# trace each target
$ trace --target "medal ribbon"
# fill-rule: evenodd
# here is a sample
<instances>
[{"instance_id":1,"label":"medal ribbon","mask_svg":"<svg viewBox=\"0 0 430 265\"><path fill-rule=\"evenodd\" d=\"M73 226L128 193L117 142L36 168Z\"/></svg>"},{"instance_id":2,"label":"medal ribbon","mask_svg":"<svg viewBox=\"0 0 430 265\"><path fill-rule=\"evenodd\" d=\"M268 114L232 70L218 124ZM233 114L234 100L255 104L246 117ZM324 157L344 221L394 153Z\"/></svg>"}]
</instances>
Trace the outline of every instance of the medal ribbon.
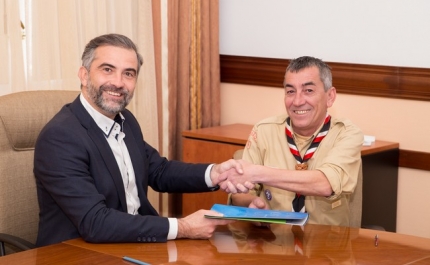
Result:
<instances>
[{"instance_id":1,"label":"medal ribbon","mask_svg":"<svg viewBox=\"0 0 430 265\"><path fill-rule=\"evenodd\" d=\"M287 118L286 124L286 128L285 130L288 144L291 152L297 161L296 170L306 170L308 167L306 163L313 155L320 143L324 138L327 134L330 127L331 116L327 114L323 125L321 129L314 139L302 158L296 145L293 137L290 125L290 117ZM292 203L294 212L305 212L305 208L304 204L305 196L300 194L296 193L295 197Z\"/></svg>"}]
</instances>

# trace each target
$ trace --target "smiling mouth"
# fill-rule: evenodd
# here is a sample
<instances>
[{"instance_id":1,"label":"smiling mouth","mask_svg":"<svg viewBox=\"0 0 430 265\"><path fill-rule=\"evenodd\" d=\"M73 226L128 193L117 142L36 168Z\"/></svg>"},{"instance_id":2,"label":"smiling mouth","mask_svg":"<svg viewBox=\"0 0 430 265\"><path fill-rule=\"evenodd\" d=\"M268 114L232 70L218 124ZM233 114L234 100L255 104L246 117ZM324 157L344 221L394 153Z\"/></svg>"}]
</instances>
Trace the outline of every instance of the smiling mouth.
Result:
<instances>
[{"instance_id":1,"label":"smiling mouth","mask_svg":"<svg viewBox=\"0 0 430 265\"><path fill-rule=\"evenodd\" d=\"M111 91L104 91L110 95L114 96L119 97L123 94L120 93Z\"/></svg>"},{"instance_id":2,"label":"smiling mouth","mask_svg":"<svg viewBox=\"0 0 430 265\"><path fill-rule=\"evenodd\" d=\"M300 115L302 115L307 113L311 110L295 110L294 113Z\"/></svg>"}]
</instances>

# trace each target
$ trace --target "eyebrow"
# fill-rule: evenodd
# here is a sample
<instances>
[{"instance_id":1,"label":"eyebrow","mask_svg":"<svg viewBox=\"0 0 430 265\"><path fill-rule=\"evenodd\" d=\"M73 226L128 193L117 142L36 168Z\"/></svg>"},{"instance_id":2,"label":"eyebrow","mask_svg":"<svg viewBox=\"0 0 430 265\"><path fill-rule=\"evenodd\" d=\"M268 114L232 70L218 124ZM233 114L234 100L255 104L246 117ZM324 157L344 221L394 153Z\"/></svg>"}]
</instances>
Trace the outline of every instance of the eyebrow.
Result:
<instances>
[{"instance_id":1,"label":"eyebrow","mask_svg":"<svg viewBox=\"0 0 430 265\"><path fill-rule=\"evenodd\" d=\"M116 69L118 68L113 65L108 63L103 63L97 67L99 68L99 69L107 66L108 67L115 69ZM126 68L125 71L130 71L134 73L135 74L137 74L137 70L133 68Z\"/></svg>"},{"instance_id":2,"label":"eyebrow","mask_svg":"<svg viewBox=\"0 0 430 265\"><path fill-rule=\"evenodd\" d=\"M305 83L301 86L307 86L314 85L315 87L315 83L311 81Z\"/></svg>"},{"instance_id":3,"label":"eyebrow","mask_svg":"<svg viewBox=\"0 0 430 265\"><path fill-rule=\"evenodd\" d=\"M102 64L98 66L98 68L102 68L108 66L106 67L115 68L115 69L117 68L113 65L106 63L102 63Z\"/></svg>"},{"instance_id":4,"label":"eyebrow","mask_svg":"<svg viewBox=\"0 0 430 265\"><path fill-rule=\"evenodd\" d=\"M315 87L315 83L311 81L307 82L301 85L302 87L314 85ZM285 84L285 88L289 87L290 88L294 88L294 86L290 84L286 83L288 84Z\"/></svg>"}]
</instances>

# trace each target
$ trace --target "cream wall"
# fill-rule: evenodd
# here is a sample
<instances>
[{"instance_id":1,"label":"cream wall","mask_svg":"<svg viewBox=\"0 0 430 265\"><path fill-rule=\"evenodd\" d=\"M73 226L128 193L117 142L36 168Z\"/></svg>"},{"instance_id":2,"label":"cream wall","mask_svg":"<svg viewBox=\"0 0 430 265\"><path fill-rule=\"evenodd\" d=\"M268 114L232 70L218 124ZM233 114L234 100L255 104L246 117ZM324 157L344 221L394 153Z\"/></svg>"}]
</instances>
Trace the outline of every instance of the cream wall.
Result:
<instances>
[{"instance_id":1,"label":"cream wall","mask_svg":"<svg viewBox=\"0 0 430 265\"><path fill-rule=\"evenodd\" d=\"M415 0L411 1L397 0L365 0L355 1L333 0L319 1L275 0L219 0L220 6L220 54L278 58L294 58L304 55L314 56L330 62L337 62L419 67L430 68L430 33L430 0Z\"/></svg>"},{"instance_id":2,"label":"cream wall","mask_svg":"<svg viewBox=\"0 0 430 265\"><path fill-rule=\"evenodd\" d=\"M430 141L428 137L430 126L428 115L430 108L430 102L412 101L348 95L344 94L337 94L337 98L333 106L329 111L332 115L348 117L362 129L365 134L376 136L376 139L399 142L401 149L430 152ZM286 112L283 101L283 88L264 87L221 83L221 121L222 125L234 123L240 123L253 124L266 117ZM426 171L403 168L399 168L397 215L397 232L407 234L426 237L430 237L430 208L428 204L430 200L430 171Z\"/></svg>"},{"instance_id":3,"label":"cream wall","mask_svg":"<svg viewBox=\"0 0 430 265\"><path fill-rule=\"evenodd\" d=\"M405 1L401 0L372 0L350 1L339 0L317 1L273 0L220 0L220 54L289 59L305 55L315 56L329 62L359 63L364 64L430 68L430 33L430 1L424 0ZM375 135L377 139L399 142L401 149L430 152L430 120L428 116L430 109L430 102L402 100L338 94L338 97L330 112L335 115L348 117L361 127L365 134ZM240 123L252 124L263 118L284 112L282 89L221 83L221 124ZM405 168L399 168L397 232L402 233L430 237L430 208L428 204L430 200L430 172Z\"/></svg>"}]
</instances>

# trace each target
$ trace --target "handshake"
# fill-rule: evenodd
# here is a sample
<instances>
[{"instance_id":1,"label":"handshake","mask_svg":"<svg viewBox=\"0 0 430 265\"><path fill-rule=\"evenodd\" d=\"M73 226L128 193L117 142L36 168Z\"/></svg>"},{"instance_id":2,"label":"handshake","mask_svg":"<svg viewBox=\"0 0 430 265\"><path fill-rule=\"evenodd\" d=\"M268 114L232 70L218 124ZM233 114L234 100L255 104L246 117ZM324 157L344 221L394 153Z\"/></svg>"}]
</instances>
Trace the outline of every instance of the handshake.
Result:
<instances>
[{"instance_id":1,"label":"handshake","mask_svg":"<svg viewBox=\"0 0 430 265\"><path fill-rule=\"evenodd\" d=\"M210 173L210 177L213 187L217 185L225 192L234 194L237 193L247 193L254 188L255 184L259 183L258 176L264 171L264 166L255 165L243 160L237 160L231 159L222 163L213 165ZM178 219L178 231L177 238L184 238L199 239L210 238L213 234L217 225L225 225L234 222L234 220L205 218L206 215L216 216L221 214L215 211L202 209L183 218ZM256 197L252 204L252 208L266 208L266 205L260 198Z\"/></svg>"},{"instance_id":2,"label":"handshake","mask_svg":"<svg viewBox=\"0 0 430 265\"><path fill-rule=\"evenodd\" d=\"M237 160L231 159L219 164L215 164L212 168L210 176L213 186L219 185L220 189L228 193L247 193L254 188L256 181L253 181L253 176L255 176L258 168L259 167L243 160Z\"/></svg>"}]
</instances>

